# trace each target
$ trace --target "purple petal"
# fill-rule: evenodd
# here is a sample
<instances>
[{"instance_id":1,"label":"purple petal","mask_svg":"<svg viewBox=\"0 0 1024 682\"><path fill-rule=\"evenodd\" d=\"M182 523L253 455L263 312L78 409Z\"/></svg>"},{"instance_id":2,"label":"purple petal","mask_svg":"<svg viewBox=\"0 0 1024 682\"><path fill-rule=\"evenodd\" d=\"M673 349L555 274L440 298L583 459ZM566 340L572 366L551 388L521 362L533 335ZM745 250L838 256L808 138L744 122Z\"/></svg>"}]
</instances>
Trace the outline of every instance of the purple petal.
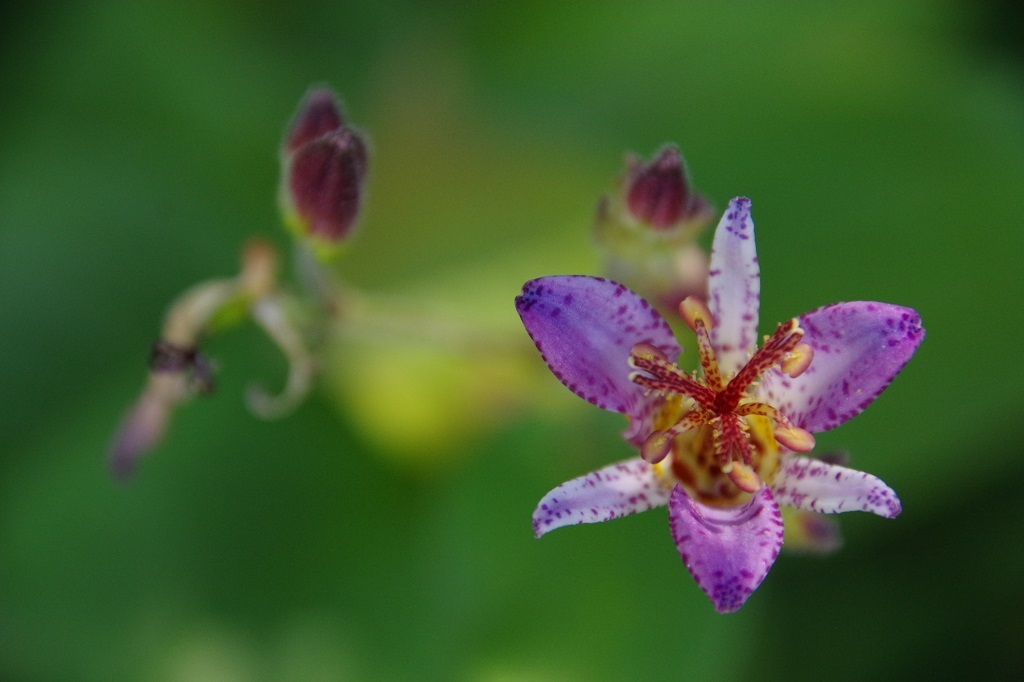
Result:
<instances>
[{"instance_id":1,"label":"purple petal","mask_svg":"<svg viewBox=\"0 0 1024 682\"><path fill-rule=\"evenodd\" d=\"M768 486L762 487L746 505L730 507L710 507L692 500L679 484L672 491L669 507L670 522L673 538L685 565L701 589L709 596L718 612L725 613L739 609L764 578L779 553L783 540L783 524L780 511Z\"/></svg>"},{"instance_id":2,"label":"purple petal","mask_svg":"<svg viewBox=\"0 0 1024 682\"><path fill-rule=\"evenodd\" d=\"M533 514L533 528L538 538L550 531L563 526L604 521L662 506L668 502L669 490L653 466L639 458L618 463L566 482L548 493L539 503Z\"/></svg>"},{"instance_id":3,"label":"purple petal","mask_svg":"<svg viewBox=\"0 0 1024 682\"><path fill-rule=\"evenodd\" d=\"M829 464L813 458L796 456L790 453L781 457L781 466L771 486L778 504L815 512L828 514L852 511L868 511L890 519L901 513L901 504L893 490L875 476L855 470Z\"/></svg>"},{"instance_id":4,"label":"purple petal","mask_svg":"<svg viewBox=\"0 0 1024 682\"><path fill-rule=\"evenodd\" d=\"M516 298L516 307L526 328L549 367L558 379L580 397L604 409L632 415L643 402L644 390L629 380L631 370L628 361L632 346L643 341L661 349L670 360L675 360L681 351L668 324L649 303L623 285L605 279L583 276L553 276L533 280L525 284L521 295Z\"/></svg>"},{"instance_id":5,"label":"purple petal","mask_svg":"<svg viewBox=\"0 0 1024 682\"><path fill-rule=\"evenodd\" d=\"M851 302L825 306L801 316L798 321L805 334L803 341L814 347L814 357L809 368L794 380L774 368L765 374L759 391L763 399L779 408L797 425L811 432L819 432L838 426L864 410L884 389L909 360L924 337L918 314L910 308L875 302Z\"/></svg>"},{"instance_id":6,"label":"purple petal","mask_svg":"<svg viewBox=\"0 0 1024 682\"><path fill-rule=\"evenodd\" d=\"M119 426L109 452L109 463L112 471L117 478L125 480L132 475L140 458L154 448L163 436L169 421L174 404L160 395L148 391L143 393L129 411Z\"/></svg>"},{"instance_id":7,"label":"purple petal","mask_svg":"<svg viewBox=\"0 0 1024 682\"><path fill-rule=\"evenodd\" d=\"M709 274L709 308L717 323L711 331L711 338L719 365L725 377L736 372L747 362L748 352L756 346L760 291L760 274L754 239L754 228L750 213L750 199L741 197L732 199L717 228L713 243Z\"/></svg>"}]
</instances>

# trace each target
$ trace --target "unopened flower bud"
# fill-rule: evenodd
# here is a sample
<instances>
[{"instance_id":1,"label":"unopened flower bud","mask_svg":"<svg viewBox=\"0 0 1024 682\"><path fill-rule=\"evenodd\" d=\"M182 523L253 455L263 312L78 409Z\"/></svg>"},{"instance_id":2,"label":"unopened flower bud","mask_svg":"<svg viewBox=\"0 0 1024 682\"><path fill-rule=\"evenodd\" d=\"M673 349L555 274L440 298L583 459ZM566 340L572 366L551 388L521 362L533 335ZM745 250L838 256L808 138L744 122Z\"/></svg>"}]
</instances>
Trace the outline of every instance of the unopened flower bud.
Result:
<instances>
[{"instance_id":1,"label":"unopened flower bud","mask_svg":"<svg viewBox=\"0 0 1024 682\"><path fill-rule=\"evenodd\" d=\"M319 90L311 92L304 101L286 137L282 157L282 181L280 199L287 223L301 236L311 238L321 250L340 244L351 232L359 212L367 166L367 150L365 142L359 133L345 125L334 97L328 91Z\"/></svg>"},{"instance_id":2,"label":"unopened flower bud","mask_svg":"<svg viewBox=\"0 0 1024 682\"><path fill-rule=\"evenodd\" d=\"M284 147L285 153L293 153L302 146L322 136L340 129L344 124L344 120L335 96L330 90L319 88L309 91L303 100L289 128Z\"/></svg>"},{"instance_id":3,"label":"unopened flower bud","mask_svg":"<svg viewBox=\"0 0 1024 682\"><path fill-rule=\"evenodd\" d=\"M648 163L633 154L627 155L625 172L619 176L616 191L600 200L594 227L594 240L604 259L604 274L642 294L666 312L673 310L688 295L707 296L707 254L694 240L707 227L713 215L709 202L691 188L682 156L674 145L665 145Z\"/></svg>"},{"instance_id":4,"label":"unopened flower bud","mask_svg":"<svg viewBox=\"0 0 1024 682\"><path fill-rule=\"evenodd\" d=\"M626 205L631 216L639 222L647 224L656 229L665 229L690 218L702 208L703 199L691 191L687 178L683 158L675 146L665 146L648 165L632 160L626 190Z\"/></svg>"}]
</instances>

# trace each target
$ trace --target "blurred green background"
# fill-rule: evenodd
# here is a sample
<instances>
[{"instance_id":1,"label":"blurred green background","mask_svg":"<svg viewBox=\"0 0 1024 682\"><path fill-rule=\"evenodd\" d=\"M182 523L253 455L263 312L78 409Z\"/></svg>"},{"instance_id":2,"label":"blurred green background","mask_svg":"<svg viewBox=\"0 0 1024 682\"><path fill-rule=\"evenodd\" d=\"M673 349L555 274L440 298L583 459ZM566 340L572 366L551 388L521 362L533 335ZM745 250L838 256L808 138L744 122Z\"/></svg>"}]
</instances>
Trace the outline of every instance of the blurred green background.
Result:
<instances>
[{"instance_id":1,"label":"blurred green background","mask_svg":"<svg viewBox=\"0 0 1024 682\"><path fill-rule=\"evenodd\" d=\"M15 680L406 680L833 679L1004 675L1024 669L1020 640L1024 459L1019 456L1020 312L1024 159L1024 53L1013 3L861 2L421 3L389 0L372 2L74 2L0 9L0 376L4 385L0 428L0 678ZM126 487L109 480L103 459L114 426L143 383L147 353L168 302L194 281L236 273L239 245L254 233L288 246L276 214L277 144L298 100L311 83L329 83L344 97L349 118L372 138L371 171L364 220L342 270L360 286L401 296L469 299L520 335L512 301L524 281L538 275L597 271L587 232L598 195L609 188L628 149L647 155L667 140L681 145L697 185L720 208L735 194L753 198L762 268L764 325L837 300L876 299L916 307L929 335L890 390L861 417L819 438L820 448L847 448L855 467L877 474L900 493L905 513L892 523L866 514L841 517L847 545L831 559L783 555L746 607L719 617L680 563L662 510L533 539L529 515L542 494L565 480L631 454L617 435L624 422L573 397L535 359L537 394L483 429L472 412L454 416L467 426L447 447L395 448L360 416L359 387L319 393L281 422L261 422L246 411L242 395L250 379L283 382L284 367L273 347L249 327L217 339L207 349L219 362L219 391L178 411L169 436ZM389 427L401 433L407 423L395 408Z\"/></svg>"}]
</instances>

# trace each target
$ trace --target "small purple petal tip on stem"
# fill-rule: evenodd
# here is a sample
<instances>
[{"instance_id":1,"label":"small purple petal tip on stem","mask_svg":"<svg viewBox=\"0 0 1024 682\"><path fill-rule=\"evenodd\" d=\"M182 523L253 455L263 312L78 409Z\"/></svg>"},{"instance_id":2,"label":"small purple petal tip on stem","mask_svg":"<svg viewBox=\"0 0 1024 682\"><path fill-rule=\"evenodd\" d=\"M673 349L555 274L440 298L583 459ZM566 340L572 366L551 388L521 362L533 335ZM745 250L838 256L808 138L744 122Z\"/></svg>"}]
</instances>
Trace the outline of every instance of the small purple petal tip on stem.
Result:
<instances>
[{"instance_id":1,"label":"small purple petal tip on stem","mask_svg":"<svg viewBox=\"0 0 1024 682\"><path fill-rule=\"evenodd\" d=\"M187 368L175 371L167 370L160 371L154 370L150 375L146 388L128 411L118 428L109 449L109 464L112 474L119 480L127 480L133 474L139 459L157 445L165 432L175 406L192 392Z\"/></svg>"},{"instance_id":2,"label":"small purple petal tip on stem","mask_svg":"<svg viewBox=\"0 0 1024 682\"><path fill-rule=\"evenodd\" d=\"M144 390L130 409L115 433L109 452L110 466L115 476L124 479L132 473L140 457L153 448L163 436L175 408L193 396L211 393L214 387L214 367L199 350L199 341L250 316L282 350L290 364L288 382L281 396L272 396L259 389L250 390L250 402L255 412L265 417L278 416L293 408L308 391L315 367L298 329L293 327L287 313L288 299L277 291L277 254L268 241L253 239L244 246L240 273L234 278L210 280L195 285L175 300L165 317L160 339L153 344L148 364L149 372Z\"/></svg>"},{"instance_id":3,"label":"small purple petal tip on stem","mask_svg":"<svg viewBox=\"0 0 1024 682\"><path fill-rule=\"evenodd\" d=\"M156 445L165 430L170 411L167 406L155 400L143 397L131 408L119 427L109 451L109 463L112 474L119 480L126 480L133 474L138 459Z\"/></svg>"}]
</instances>

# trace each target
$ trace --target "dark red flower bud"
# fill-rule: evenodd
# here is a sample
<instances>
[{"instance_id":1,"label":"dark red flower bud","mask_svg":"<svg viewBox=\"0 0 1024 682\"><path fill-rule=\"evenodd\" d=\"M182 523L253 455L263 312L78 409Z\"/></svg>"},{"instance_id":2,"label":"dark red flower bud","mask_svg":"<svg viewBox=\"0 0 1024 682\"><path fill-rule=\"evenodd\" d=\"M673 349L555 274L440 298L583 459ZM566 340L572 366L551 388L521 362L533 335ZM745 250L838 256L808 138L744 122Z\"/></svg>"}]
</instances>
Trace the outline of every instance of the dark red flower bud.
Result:
<instances>
[{"instance_id":1,"label":"dark red flower bud","mask_svg":"<svg viewBox=\"0 0 1024 682\"><path fill-rule=\"evenodd\" d=\"M358 217L367 167L367 146L360 134L346 125L335 97L328 90L313 90L304 99L283 144L281 200L286 221L299 235L312 238L319 247L337 245L348 236Z\"/></svg>"},{"instance_id":2,"label":"dark red flower bud","mask_svg":"<svg viewBox=\"0 0 1024 682\"><path fill-rule=\"evenodd\" d=\"M329 89L313 89L308 92L302 102L289 128L289 132L285 141L285 153L293 153L301 146L326 134L337 130L345 124L335 96Z\"/></svg>"},{"instance_id":3,"label":"dark red flower bud","mask_svg":"<svg viewBox=\"0 0 1024 682\"><path fill-rule=\"evenodd\" d=\"M295 212L306 228L306 232L328 242L336 242L347 236L358 215L367 164L366 146L362 139L350 129L345 128L308 143L297 150L290 162L288 185Z\"/></svg>"},{"instance_id":4,"label":"dark red flower bud","mask_svg":"<svg viewBox=\"0 0 1024 682\"><path fill-rule=\"evenodd\" d=\"M673 226L693 213L696 200L688 185L683 159L675 147L669 146L662 149L650 163L645 165L637 163L630 169L626 194L626 202L629 212L636 220L658 229L663 229Z\"/></svg>"}]
</instances>

